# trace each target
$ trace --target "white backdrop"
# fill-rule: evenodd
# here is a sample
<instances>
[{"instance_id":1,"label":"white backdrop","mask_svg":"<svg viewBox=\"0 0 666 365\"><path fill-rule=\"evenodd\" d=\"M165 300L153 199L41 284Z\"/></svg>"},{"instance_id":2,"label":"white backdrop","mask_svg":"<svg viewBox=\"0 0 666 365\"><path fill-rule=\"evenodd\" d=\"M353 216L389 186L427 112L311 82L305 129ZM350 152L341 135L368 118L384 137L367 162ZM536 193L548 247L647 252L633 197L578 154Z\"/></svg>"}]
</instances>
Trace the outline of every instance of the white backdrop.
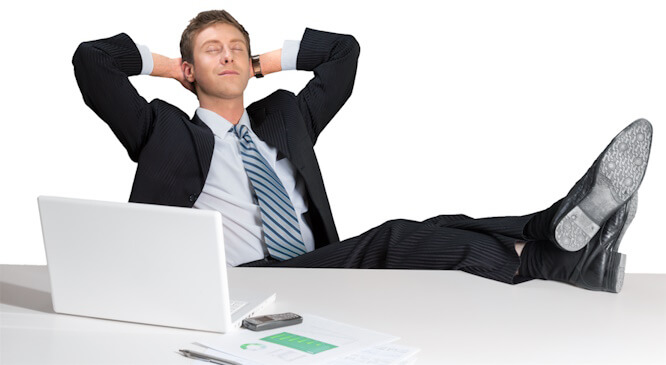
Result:
<instances>
[{"instance_id":1,"label":"white backdrop","mask_svg":"<svg viewBox=\"0 0 666 365\"><path fill-rule=\"evenodd\" d=\"M180 33L197 12L215 8L229 10L250 32L254 54L281 48L283 39L299 39L306 27L354 35L362 46L356 82L351 98L320 137L316 149L341 239L357 235L394 217L421 220L440 214L464 213L474 217L525 214L545 208L565 194L617 132L634 119L645 117L654 124L655 136L650 165L641 189L638 214L620 249L628 255L627 272L666 272L664 240L659 233L664 197L665 172L666 72L666 6L657 1L476 1L436 2L291 1L287 10L275 1L201 1L17 2L0 4L3 53L0 59L3 75L1 152L3 200L0 239L0 264L45 264L36 199L41 194L126 202L136 168L106 125L84 105L74 79L71 58L78 43L124 32L153 51L177 58ZM174 81L142 76L131 78L138 91L148 100L159 97L192 114L197 105L195 97ZM245 97L247 105L281 87L297 93L313 75L308 72L288 71L250 81Z\"/></svg>"}]
</instances>

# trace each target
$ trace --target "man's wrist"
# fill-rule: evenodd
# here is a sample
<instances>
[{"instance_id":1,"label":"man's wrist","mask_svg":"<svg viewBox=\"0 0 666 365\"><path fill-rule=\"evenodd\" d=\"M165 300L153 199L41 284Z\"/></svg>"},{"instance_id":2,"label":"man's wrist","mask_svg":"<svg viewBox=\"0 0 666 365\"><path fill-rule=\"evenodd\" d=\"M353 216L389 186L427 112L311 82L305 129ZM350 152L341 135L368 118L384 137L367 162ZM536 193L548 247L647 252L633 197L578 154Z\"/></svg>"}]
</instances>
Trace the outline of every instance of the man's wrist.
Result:
<instances>
[{"instance_id":1,"label":"man's wrist","mask_svg":"<svg viewBox=\"0 0 666 365\"><path fill-rule=\"evenodd\" d=\"M261 78L264 76L262 72L261 64L259 55L251 56L251 60L253 76L257 78Z\"/></svg>"},{"instance_id":2,"label":"man's wrist","mask_svg":"<svg viewBox=\"0 0 666 365\"><path fill-rule=\"evenodd\" d=\"M261 71L264 76L271 73L281 71L281 66L280 62L281 56L281 48L276 50L259 55L259 58L261 66Z\"/></svg>"},{"instance_id":3,"label":"man's wrist","mask_svg":"<svg viewBox=\"0 0 666 365\"><path fill-rule=\"evenodd\" d=\"M176 72L179 67L177 63L178 59L172 59L162 55L154 53L152 53L153 67L152 71L149 75L153 76L169 78L176 78L177 74Z\"/></svg>"},{"instance_id":4,"label":"man's wrist","mask_svg":"<svg viewBox=\"0 0 666 365\"><path fill-rule=\"evenodd\" d=\"M170 70L171 72L170 77L179 80L183 77L183 71L181 67L182 62L181 58L172 58L171 60L170 58L171 64Z\"/></svg>"}]
</instances>

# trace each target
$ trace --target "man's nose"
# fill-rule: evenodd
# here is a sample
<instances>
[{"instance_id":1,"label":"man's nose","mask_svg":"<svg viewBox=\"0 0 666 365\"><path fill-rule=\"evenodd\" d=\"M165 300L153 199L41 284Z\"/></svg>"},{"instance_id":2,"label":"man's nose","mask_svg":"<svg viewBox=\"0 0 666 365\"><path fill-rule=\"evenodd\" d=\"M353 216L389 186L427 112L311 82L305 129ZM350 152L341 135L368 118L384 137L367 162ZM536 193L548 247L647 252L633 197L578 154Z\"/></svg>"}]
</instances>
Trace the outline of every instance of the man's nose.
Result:
<instances>
[{"instance_id":1,"label":"man's nose","mask_svg":"<svg viewBox=\"0 0 666 365\"><path fill-rule=\"evenodd\" d=\"M233 54L230 49L226 48L224 48L222 52L222 56L220 61L225 64L233 62Z\"/></svg>"}]
</instances>

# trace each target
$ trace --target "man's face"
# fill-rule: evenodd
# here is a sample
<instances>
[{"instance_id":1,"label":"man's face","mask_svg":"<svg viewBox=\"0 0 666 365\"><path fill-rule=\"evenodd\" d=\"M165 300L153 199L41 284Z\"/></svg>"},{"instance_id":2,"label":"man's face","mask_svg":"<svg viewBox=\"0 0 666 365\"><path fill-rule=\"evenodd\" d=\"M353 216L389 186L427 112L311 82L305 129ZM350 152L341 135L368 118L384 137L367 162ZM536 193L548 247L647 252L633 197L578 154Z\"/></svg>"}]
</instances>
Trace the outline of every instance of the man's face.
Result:
<instances>
[{"instance_id":1,"label":"man's face","mask_svg":"<svg viewBox=\"0 0 666 365\"><path fill-rule=\"evenodd\" d=\"M214 24L204 29L195 37L193 51L194 64L189 72L187 67L185 68L186 76L190 82L196 81L198 92L219 98L230 99L241 97L251 76L250 71L251 63L248 53L248 47L242 34L238 29L229 24Z\"/></svg>"}]
</instances>

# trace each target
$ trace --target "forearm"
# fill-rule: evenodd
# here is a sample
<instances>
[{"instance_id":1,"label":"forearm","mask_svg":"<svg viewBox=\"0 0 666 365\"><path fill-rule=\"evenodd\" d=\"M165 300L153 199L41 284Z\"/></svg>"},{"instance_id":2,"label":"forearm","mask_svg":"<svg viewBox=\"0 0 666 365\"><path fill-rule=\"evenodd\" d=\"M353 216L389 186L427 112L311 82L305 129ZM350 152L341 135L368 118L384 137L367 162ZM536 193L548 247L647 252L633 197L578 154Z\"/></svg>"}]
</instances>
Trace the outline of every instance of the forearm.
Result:
<instances>
[{"instance_id":1,"label":"forearm","mask_svg":"<svg viewBox=\"0 0 666 365\"><path fill-rule=\"evenodd\" d=\"M276 49L278 50L271 51L260 55L260 62L261 66L262 74L265 75L272 73L281 71L282 69L281 65L282 49ZM252 77L254 74L252 71Z\"/></svg>"},{"instance_id":2,"label":"forearm","mask_svg":"<svg viewBox=\"0 0 666 365\"><path fill-rule=\"evenodd\" d=\"M260 55L260 60L263 74L265 75L270 73L287 70L296 70L296 61L300 46L300 40L285 40L282 48L269 52Z\"/></svg>"},{"instance_id":3,"label":"forearm","mask_svg":"<svg viewBox=\"0 0 666 365\"><path fill-rule=\"evenodd\" d=\"M164 77L178 79L182 73L180 65L180 59L174 58L174 59L166 57L160 54L152 53L153 67L153 71L149 74L152 76Z\"/></svg>"}]
</instances>

